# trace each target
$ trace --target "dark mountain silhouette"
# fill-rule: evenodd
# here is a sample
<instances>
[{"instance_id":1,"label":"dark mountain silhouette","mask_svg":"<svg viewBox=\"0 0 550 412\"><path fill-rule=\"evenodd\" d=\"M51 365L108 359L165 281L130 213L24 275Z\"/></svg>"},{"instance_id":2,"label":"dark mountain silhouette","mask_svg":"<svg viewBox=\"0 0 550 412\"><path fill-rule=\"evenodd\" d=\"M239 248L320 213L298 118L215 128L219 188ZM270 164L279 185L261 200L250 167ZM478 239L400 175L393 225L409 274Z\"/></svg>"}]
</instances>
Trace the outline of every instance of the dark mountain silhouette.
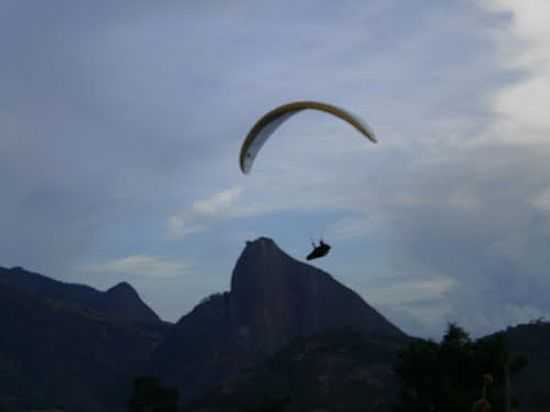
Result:
<instances>
[{"instance_id":1,"label":"dark mountain silhouette","mask_svg":"<svg viewBox=\"0 0 550 412\"><path fill-rule=\"evenodd\" d=\"M121 285L107 292L100 292L88 287L66 284L17 268L0 272L0 331L0 409L13 410L29 410L36 407L62 405L71 411L105 411L105 405L124 405L129 394L131 377L140 371L154 349L164 337L169 326L149 314L150 308L139 306L140 299L130 285ZM146 317L129 316L124 310L135 307L137 313L146 313ZM122 313L117 313L117 308L122 308ZM120 298L119 302L111 302Z\"/></svg>"},{"instance_id":2,"label":"dark mountain silhouette","mask_svg":"<svg viewBox=\"0 0 550 412\"><path fill-rule=\"evenodd\" d=\"M395 377L391 368L398 349L411 339L389 322L358 295L322 271L287 256L271 239L261 238L247 244L233 270L230 292L215 294L205 299L174 325L163 322L142 301L130 284L122 283L104 292L85 286L64 283L18 268L0 270L0 411L28 410L34 407L64 405L68 412L125 411L134 377L146 374L157 375L165 386L178 386L182 400L196 410L235 411L245 408L278 408L284 404L289 411L324 409L339 411L363 410L388 411L395 396ZM550 367L550 325L544 321L507 329L506 333L512 352L527 355L529 365L511 384L523 412L548 410L547 372Z\"/></svg>"},{"instance_id":3,"label":"dark mountain silhouette","mask_svg":"<svg viewBox=\"0 0 550 412\"><path fill-rule=\"evenodd\" d=\"M357 294L332 278L329 274L294 259L283 252L270 238L260 238L252 242L248 242L233 271L230 292L214 295L202 302L176 324L167 339L160 345L153 358L152 371L168 384L180 386L184 399L199 396L210 387L237 373L243 368L255 365L273 354L296 337L305 337L336 329L351 330L372 338L399 340L405 338L404 334L369 305Z\"/></svg>"},{"instance_id":4,"label":"dark mountain silhouette","mask_svg":"<svg viewBox=\"0 0 550 412\"><path fill-rule=\"evenodd\" d=\"M541 320L537 320L528 324L523 324L507 328L505 332L506 341L511 352L517 355L522 355L526 357L528 362L526 367L517 377L512 380L512 396L518 400L520 405L520 410L525 411L541 412L550 410L550 380L549 376L550 366L550 322Z\"/></svg>"},{"instance_id":5,"label":"dark mountain silhouette","mask_svg":"<svg viewBox=\"0 0 550 412\"><path fill-rule=\"evenodd\" d=\"M58 305L62 304L73 309L91 313L114 321L155 323L160 321L159 317L142 301L135 290L128 283L123 282L104 292L99 291L91 287L77 284L64 283L39 274L27 271L20 267L10 269L0 268L0 285L4 285L20 291L35 295L41 299L55 301Z\"/></svg>"},{"instance_id":6,"label":"dark mountain silhouette","mask_svg":"<svg viewBox=\"0 0 550 412\"><path fill-rule=\"evenodd\" d=\"M284 410L271 408L283 405L286 412L310 410L349 411L363 410L390 411L395 409L399 384L393 368L396 364L398 350L418 338L396 339L374 339L345 331L335 331L306 338L295 339L280 351L255 367L245 369L209 391L205 396L191 403L189 410L196 411L236 412L241 411ZM511 378L511 399L519 403L519 410L527 412L544 412L550 410L550 396L548 374L550 367L550 322L540 320L507 328L503 333L511 359L524 356L527 360L527 366ZM490 335L480 339L492 339ZM498 396L492 392L491 397Z\"/></svg>"},{"instance_id":7,"label":"dark mountain silhouette","mask_svg":"<svg viewBox=\"0 0 550 412\"><path fill-rule=\"evenodd\" d=\"M339 330L305 338L296 338L281 350L256 367L243 370L237 375L228 379L189 406L189 411L217 411L234 412L248 410L267 410L279 404L284 404L285 410L290 412L322 410L335 411L391 411L398 394L398 381L392 367L397 359L398 350L411 339L381 338L369 338L359 333Z\"/></svg>"},{"instance_id":8,"label":"dark mountain silhouette","mask_svg":"<svg viewBox=\"0 0 550 412\"><path fill-rule=\"evenodd\" d=\"M247 337L249 346L261 353L270 354L279 349L295 336L308 336L336 328L351 328L370 336L403 336L404 334L369 305L356 293L335 280L329 274L294 259L283 252L271 239L261 238L253 242L249 242L239 259L233 273L231 284L232 307L233 317L240 334Z\"/></svg>"}]
</instances>

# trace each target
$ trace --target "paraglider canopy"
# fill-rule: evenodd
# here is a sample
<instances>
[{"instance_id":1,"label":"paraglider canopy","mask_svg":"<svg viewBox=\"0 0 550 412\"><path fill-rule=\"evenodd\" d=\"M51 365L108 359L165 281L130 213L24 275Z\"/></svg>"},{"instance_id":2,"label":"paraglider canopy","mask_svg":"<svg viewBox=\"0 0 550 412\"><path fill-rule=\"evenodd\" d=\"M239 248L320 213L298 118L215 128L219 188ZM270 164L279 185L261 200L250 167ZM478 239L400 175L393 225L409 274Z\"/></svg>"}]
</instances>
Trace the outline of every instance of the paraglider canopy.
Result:
<instances>
[{"instance_id":1,"label":"paraglider canopy","mask_svg":"<svg viewBox=\"0 0 550 412\"><path fill-rule=\"evenodd\" d=\"M341 119L348 123L373 143L377 142L374 133L362 119L339 107L326 103L314 101L297 101L282 105L268 112L257 121L247 135L242 145L240 153L240 165L241 171L245 174L249 173L256 157L263 145L276 129L289 118L303 110L310 109L325 112Z\"/></svg>"},{"instance_id":2,"label":"paraglider canopy","mask_svg":"<svg viewBox=\"0 0 550 412\"><path fill-rule=\"evenodd\" d=\"M292 116L304 110L315 110L327 113L340 119L348 123L354 128L364 137L374 143L377 142L374 132L369 127L363 120L340 107L331 104L315 101L296 101L279 106L268 112L258 119L247 135L241 147L239 161L241 171L245 174L249 173L256 157L258 153L268 139L278 127ZM308 261L326 256L332 247L321 240L319 245L313 244L314 250L306 257Z\"/></svg>"}]
</instances>

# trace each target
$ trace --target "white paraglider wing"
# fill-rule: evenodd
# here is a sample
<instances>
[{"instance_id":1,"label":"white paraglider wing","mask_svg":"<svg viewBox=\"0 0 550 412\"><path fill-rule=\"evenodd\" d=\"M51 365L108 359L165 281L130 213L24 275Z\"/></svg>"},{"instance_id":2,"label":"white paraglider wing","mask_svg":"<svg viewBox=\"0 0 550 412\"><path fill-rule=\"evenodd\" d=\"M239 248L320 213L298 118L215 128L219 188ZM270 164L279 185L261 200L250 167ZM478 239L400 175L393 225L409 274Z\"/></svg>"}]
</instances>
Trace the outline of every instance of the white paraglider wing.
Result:
<instances>
[{"instance_id":1,"label":"white paraglider wing","mask_svg":"<svg viewBox=\"0 0 550 412\"><path fill-rule=\"evenodd\" d=\"M343 109L336 106L325 103L312 101L299 101L285 104L274 109L267 113L258 120L247 135L242 145L240 155L240 167L243 173L249 173L256 157L263 145L278 127L292 116L303 110L311 109L325 112L333 115L349 123L365 137L374 143L377 142L375 135L365 122L358 117Z\"/></svg>"}]
</instances>

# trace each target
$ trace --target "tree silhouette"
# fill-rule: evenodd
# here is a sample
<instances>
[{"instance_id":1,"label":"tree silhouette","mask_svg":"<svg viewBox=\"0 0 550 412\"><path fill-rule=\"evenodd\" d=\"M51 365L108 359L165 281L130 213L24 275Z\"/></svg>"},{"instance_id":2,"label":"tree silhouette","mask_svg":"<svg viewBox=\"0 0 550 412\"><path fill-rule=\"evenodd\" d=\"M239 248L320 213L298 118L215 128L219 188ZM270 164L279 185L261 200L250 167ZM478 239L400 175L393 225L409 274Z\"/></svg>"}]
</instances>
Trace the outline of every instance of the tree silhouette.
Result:
<instances>
[{"instance_id":1,"label":"tree silhouette","mask_svg":"<svg viewBox=\"0 0 550 412\"><path fill-rule=\"evenodd\" d=\"M284 412L286 409L286 407L291 401L290 397L284 397L282 398L265 398L258 404L253 407L246 408L241 412Z\"/></svg>"},{"instance_id":2,"label":"tree silhouette","mask_svg":"<svg viewBox=\"0 0 550 412\"><path fill-rule=\"evenodd\" d=\"M440 343L418 339L401 352L395 370L400 381L400 396L397 410L410 412L419 411L439 411L456 412L470 410L475 399L478 410L486 410L486 406L497 405L499 410L508 410L510 403L510 376L520 371L526 364L525 358L513 357L507 349L504 334L497 334L474 342L465 330L451 322ZM494 384L489 386L487 374L494 378ZM480 386L482 388L480 400Z\"/></svg>"},{"instance_id":3,"label":"tree silhouette","mask_svg":"<svg viewBox=\"0 0 550 412\"><path fill-rule=\"evenodd\" d=\"M128 412L176 412L178 408L178 391L174 388L163 387L158 379L154 377L139 377L134 380L132 396L128 403Z\"/></svg>"}]
</instances>

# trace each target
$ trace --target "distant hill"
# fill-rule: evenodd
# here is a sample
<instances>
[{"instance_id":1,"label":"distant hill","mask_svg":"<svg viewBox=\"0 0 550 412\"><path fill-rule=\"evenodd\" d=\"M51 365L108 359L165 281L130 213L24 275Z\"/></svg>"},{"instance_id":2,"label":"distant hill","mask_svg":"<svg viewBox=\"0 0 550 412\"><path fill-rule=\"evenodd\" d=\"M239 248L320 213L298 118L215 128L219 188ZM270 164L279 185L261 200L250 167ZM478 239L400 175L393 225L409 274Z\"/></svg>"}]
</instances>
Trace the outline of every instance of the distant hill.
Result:
<instances>
[{"instance_id":1,"label":"distant hill","mask_svg":"<svg viewBox=\"0 0 550 412\"><path fill-rule=\"evenodd\" d=\"M207 297L174 325L164 322L141 300L130 284L122 283L104 292L86 286L63 283L20 268L0 269L0 411L16 412L62 405L70 412L125 412L133 377L145 374L158 376L164 385L177 387L189 411L231 412L261 410L313 411L364 411L389 412L396 397L396 378L392 369L398 350L413 339L403 333L353 291L338 282L329 274L292 258L267 237L247 243L233 270L230 291ZM530 364L511 382L522 412L549 411L548 371L550 367L550 325L544 321L507 329L505 333L512 352L526 354Z\"/></svg>"},{"instance_id":2,"label":"distant hill","mask_svg":"<svg viewBox=\"0 0 550 412\"><path fill-rule=\"evenodd\" d=\"M400 340L405 339L405 334L364 301L358 294L338 282L328 274L314 267L295 260L282 251L270 238L260 238L247 244L234 268L231 281L231 291L209 297L176 323L167 339L159 346L152 359L151 371L168 383L179 387L185 400L200 396L212 386L238 373L241 369L255 365L281 349L295 338L311 336L331 330L348 330L373 339Z\"/></svg>"},{"instance_id":3,"label":"distant hill","mask_svg":"<svg viewBox=\"0 0 550 412\"><path fill-rule=\"evenodd\" d=\"M337 330L305 338L296 338L279 351L254 367L246 368L210 390L201 398L191 403L188 410L207 412L267 411L284 410L288 412L306 411L360 411L369 410L381 412L393 410L399 388L393 368L398 350L417 338L369 338L354 332ZM509 349L515 355L524 355L528 360L527 366L512 378L512 398L519 401L519 410L523 412L544 412L550 410L550 382L548 378L550 367L550 322L539 321L507 328L504 332Z\"/></svg>"},{"instance_id":4,"label":"distant hill","mask_svg":"<svg viewBox=\"0 0 550 412\"><path fill-rule=\"evenodd\" d=\"M257 367L244 370L232 378L228 379L189 406L191 411L212 411L235 412L247 410L267 410L277 404L283 405L288 412L323 410L334 411L391 411L398 394L398 381L393 369L399 351L410 339L380 338L370 338L355 332L340 330L304 338L297 338Z\"/></svg>"},{"instance_id":5,"label":"distant hill","mask_svg":"<svg viewBox=\"0 0 550 412\"><path fill-rule=\"evenodd\" d=\"M0 267L0 284L38 297L44 300L49 300L59 305L64 305L68 307L114 321L156 323L161 320L140 298L135 290L128 283L123 282L104 292L100 291L88 286L61 282L42 275L28 271L20 267L6 269Z\"/></svg>"},{"instance_id":6,"label":"distant hill","mask_svg":"<svg viewBox=\"0 0 550 412\"><path fill-rule=\"evenodd\" d=\"M550 322L539 321L508 328L505 332L506 340L512 352L526 356L528 363L525 369L520 372L512 381L512 386L513 396L520 400L520 411L545 412L550 410Z\"/></svg>"},{"instance_id":7,"label":"distant hill","mask_svg":"<svg viewBox=\"0 0 550 412\"><path fill-rule=\"evenodd\" d=\"M12 270L1 269L0 277L0 404L6 411L63 405L70 411L105 411L105 404L124 405L129 394L129 383L133 376L140 371L154 349L163 338L170 326L151 315L148 307L139 305L140 299L131 287L122 285L106 292L100 292L88 287L66 284L17 268ZM136 308L136 315L125 312L128 308Z\"/></svg>"}]
</instances>

